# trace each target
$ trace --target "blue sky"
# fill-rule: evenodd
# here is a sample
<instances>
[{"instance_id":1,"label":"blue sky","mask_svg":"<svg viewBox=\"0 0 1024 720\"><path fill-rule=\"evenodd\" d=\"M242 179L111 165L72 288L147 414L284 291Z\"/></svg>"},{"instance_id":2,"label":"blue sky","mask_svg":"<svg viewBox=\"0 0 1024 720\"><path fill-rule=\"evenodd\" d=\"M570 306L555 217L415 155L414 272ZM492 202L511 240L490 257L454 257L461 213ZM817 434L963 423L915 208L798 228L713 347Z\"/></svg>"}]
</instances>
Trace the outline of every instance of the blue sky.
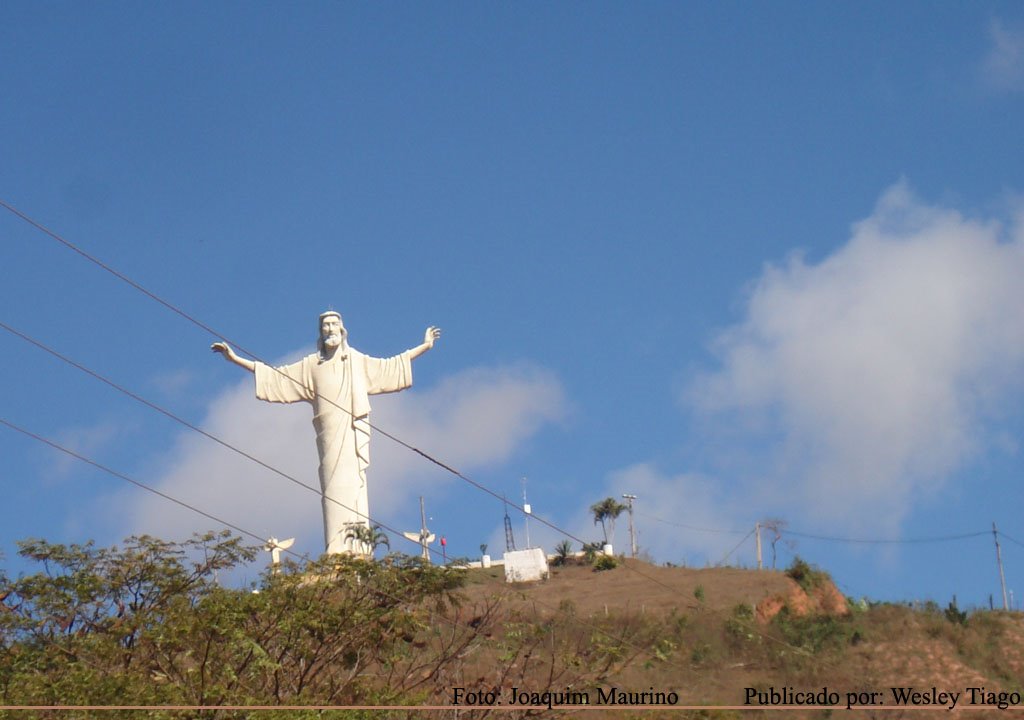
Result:
<instances>
[{"instance_id":1,"label":"blue sky","mask_svg":"<svg viewBox=\"0 0 1024 720\"><path fill-rule=\"evenodd\" d=\"M0 197L259 356L279 361L313 351L317 314L329 306L342 311L354 345L372 355L391 355L419 343L428 324L445 329L437 348L415 362L415 389L374 403L374 422L500 493L521 498L523 476L534 511L585 540L599 538L586 507L609 494L636 493L640 544L657 560L701 566L721 560L760 519L781 518L798 533L868 539L911 539L1001 530L1008 585L1024 595L1021 465L1024 267L1024 165L1020 129L1024 96L1024 13L1017 3L299 3L12 3L0 12ZM306 407L261 406L252 396L251 379L208 352L214 338L89 264L6 210L0 214L0 319L295 476L315 484L315 447ZM2 416L264 536L297 537L296 550L319 551L319 501L2 331ZM0 427L3 462L0 546L9 572L20 569L13 543L23 537L113 543L133 532L183 538L210 523ZM984 605L999 589L992 534L943 543L857 544L788 536L779 564L798 554L831 571L847 594L886 599L932 598ZM395 528L417 529L419 495L453 556L503 547L501 503L378 436L370 473L372 515ZM530 539L551 548L562 536L533 525ZM751 565L754 545L748 538L730 559ZM622 520L615 545L628 545Z\"/></svg>"}]
</instances>

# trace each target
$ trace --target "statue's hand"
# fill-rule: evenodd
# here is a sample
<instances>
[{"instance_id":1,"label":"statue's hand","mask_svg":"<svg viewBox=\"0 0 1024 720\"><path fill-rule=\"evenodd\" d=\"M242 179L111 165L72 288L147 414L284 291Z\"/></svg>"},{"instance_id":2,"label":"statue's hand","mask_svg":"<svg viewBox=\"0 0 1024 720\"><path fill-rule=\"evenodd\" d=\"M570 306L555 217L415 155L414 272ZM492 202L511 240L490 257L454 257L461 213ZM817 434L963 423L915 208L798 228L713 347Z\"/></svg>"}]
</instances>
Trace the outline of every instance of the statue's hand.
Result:
<instances>
[{"instance_id":1,"label":"statue's hand","mask_svg":"<svg viewBox=\"0 0 1024 720\"><path fill-rule=\"evenodd\" d=\"M222 354L225 360L234 361L235 357L235 354L231 347L226 343L222 342L216 342L211 345L211 351L213 352Z\"/></svg>"},{"instance_id":2,"label":"statue's hand","mask_svg":"<svg viewBox=\"0 0 1024 720\"><path fill-rule=\"evenodd\" d=\"M441 336L441 329L432 326L427 328L424 338L424 344L428 346L428 348L433 348L434 342Z\"/></svg>"},{"instance_id":3,"label":"statue's hand","mask_svg":"<svg viewBox=\"0 0 1024 720\"><path fill-rule=\"evenodd\" d=\"M251 372L256 372L256 363L250 360L238 356L228 344L224 342L216 342L210 346L212 352L219 353L227 360Z\"/></svg>"}]
</instances>

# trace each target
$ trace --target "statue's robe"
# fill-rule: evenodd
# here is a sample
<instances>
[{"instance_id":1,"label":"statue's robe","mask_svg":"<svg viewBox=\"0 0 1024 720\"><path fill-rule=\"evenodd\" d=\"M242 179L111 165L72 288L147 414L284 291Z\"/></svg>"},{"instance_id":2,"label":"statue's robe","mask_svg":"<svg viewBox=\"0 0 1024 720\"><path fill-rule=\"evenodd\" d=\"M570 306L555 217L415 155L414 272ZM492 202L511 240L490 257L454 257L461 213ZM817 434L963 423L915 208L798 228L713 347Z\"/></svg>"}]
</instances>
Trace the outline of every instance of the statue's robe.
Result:
<instances>
[{"instance_id":1,"label":"statue's robe","mask_svg":"<svg viewBox=\"0 0 1024 720\"><path fill-rule=\"evenodd\" d=\"M257 362L255 369L256 396L261 400L284 403L304 401L312 403L320 464L319 474L323 499L325 545L327 553L362 552L363 548L345 538L346 530L353 525L369 526L366 470L369 464L370 414L369 395L398 391L412 386L411 356L408 352L389 358L373 358L350 348L343 352L340 348L330 360L324 360L317 354L310 355L295 363L276 368Z\"/></svg>"}]
</instances>

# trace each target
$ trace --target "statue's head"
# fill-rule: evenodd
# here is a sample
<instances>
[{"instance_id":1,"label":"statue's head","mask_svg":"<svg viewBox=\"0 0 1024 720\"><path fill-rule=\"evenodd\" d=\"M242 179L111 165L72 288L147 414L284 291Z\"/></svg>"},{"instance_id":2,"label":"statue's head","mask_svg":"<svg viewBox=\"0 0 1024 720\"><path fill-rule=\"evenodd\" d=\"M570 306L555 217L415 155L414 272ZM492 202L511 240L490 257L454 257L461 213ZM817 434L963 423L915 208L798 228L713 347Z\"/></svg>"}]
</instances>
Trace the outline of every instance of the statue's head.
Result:
<instances>
[{"instance_id":1,"label":"statue's head","mask_svg":"<svg viewBox=\"0 0 1024 720\"><path fill-rule=\"evenodd\" d=\"M330 310L319 315L319 329L318 350L322 355L325 350L333 350L346 345L346 338L347 332L344 326L340 313Z\"/></svg>"}]
</instances>

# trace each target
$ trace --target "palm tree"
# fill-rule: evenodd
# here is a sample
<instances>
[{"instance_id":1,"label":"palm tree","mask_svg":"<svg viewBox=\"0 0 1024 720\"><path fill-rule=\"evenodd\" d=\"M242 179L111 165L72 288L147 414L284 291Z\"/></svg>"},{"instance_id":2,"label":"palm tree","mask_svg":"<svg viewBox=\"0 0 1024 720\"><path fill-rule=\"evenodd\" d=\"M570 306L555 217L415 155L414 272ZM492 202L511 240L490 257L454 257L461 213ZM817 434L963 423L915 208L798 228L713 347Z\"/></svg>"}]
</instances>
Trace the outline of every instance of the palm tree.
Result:
<instances>
[{"instance_id":1,"label":"palm tree","mask_svg":"<svg viewBox=\"0 0 1024 720\"><path fill-rule=\"evenodd\" d=\"M555 556L552 562L553 565L558 566L566 565L572 552L572 547L571 543L568 539L564 539L555 546Z\"/></svg>"},{"instance_id":2,"label":"palm tree","mask_svg":"<svg viewBox=\"0 0 1024 720\"><path fill-rule=\"evenodd\" d=\"M365 554L371 557L379 546L383 546L390 550L390 542L388 537L378 524L372 527L359 523L350 523L346 529L344 539L347 541L352 541L363 549Z\"/></svg>"},{"instance_id":3,"label":"palm tree","mask_svg":"<svg viewBox=\"0 0 1024 720\"><path fill-rule=\"evenodd\" d=\"M601 523L605 544L609 544L609 535L614 536L614 524L615 520L623 511L627 510L627 506L617 501L612 497L608 497L591 506L590 509L594 516L594 524Z\"/></svg>"}]
</instances>

